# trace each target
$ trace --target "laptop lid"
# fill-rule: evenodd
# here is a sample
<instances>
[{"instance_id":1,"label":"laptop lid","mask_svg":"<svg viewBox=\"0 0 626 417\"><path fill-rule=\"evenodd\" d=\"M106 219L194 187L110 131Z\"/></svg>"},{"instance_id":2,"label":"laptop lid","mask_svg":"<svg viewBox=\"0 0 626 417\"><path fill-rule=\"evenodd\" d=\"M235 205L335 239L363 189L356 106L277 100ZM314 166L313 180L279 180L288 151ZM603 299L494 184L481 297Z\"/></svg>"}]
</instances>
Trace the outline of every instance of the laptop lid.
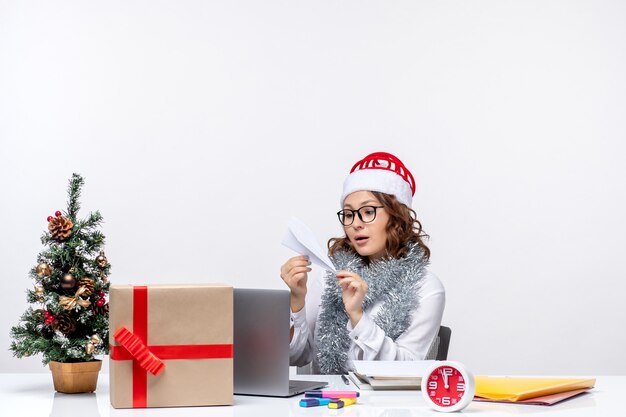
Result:
<instances>
[{"instance_id":1,"label":"laptop lid","mask_svg":"<svg viewBox=\"0 0 626 417\"><path fill-rule=\"evenodd\" d=\"M325 382L309 381L289 381L290 302L290 294L288 290L248 289L234 288L234 394L241 394L267 396L289 396L325 386Z\"/></svg>"}]
</instances>

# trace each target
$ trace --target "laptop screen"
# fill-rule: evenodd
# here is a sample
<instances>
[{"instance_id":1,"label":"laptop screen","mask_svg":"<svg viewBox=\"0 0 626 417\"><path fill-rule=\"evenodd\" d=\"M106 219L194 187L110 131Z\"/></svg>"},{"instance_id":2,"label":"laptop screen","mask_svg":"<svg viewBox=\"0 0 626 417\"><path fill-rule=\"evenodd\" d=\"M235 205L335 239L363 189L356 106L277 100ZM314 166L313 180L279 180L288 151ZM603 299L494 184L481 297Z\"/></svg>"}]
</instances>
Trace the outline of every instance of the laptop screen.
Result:
<instances>
[{"instance_id":1,"label":"laptop screen","mask_svg":"<svg viewBox=\"0 0 626 417\"><path fill-rule=\"evenodd\" d=\"M288 394L289 386L289 359L290 295L288 290L248 289L234 288L234 389L235 394L274 395L282 396Z\"/></svg>"}]
</instances>

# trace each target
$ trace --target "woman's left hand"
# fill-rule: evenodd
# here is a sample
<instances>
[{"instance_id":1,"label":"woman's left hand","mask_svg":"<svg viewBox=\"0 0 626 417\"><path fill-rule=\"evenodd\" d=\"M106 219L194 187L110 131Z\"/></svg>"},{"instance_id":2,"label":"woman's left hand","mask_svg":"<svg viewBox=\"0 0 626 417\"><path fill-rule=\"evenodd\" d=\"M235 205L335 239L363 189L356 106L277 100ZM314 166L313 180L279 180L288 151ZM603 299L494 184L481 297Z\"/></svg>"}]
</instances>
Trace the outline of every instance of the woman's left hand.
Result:
<instances>
[{"instance_id":1,"label":"woman's left hand","mask_svg":"<svg viewBox=\"0 0 626 417\"><path fill-rule=\"evenodd\" d=\"M358 274L343 270L337 273L338 282L342 289L342 299L347 313L354 328L357 325L363 315L363 311L362 307L365 296L368 290L368 285Z\"/></svg>"}]
</instances>

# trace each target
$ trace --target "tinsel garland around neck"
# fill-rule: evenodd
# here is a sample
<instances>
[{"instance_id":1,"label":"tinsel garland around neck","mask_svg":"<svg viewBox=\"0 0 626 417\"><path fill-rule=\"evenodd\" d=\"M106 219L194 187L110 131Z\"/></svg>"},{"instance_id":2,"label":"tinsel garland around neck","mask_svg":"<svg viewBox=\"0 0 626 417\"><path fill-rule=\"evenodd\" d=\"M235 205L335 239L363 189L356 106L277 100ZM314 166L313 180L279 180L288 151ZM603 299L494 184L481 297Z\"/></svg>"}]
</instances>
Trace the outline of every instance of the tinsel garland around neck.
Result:
<instances>
[{"instance_id":1,"label":"tinsel garland around neck","mask_svg":"<svg viewBox=\"0 0 626 417\"><path fill-rule=\"evenodd\" d=\"M373 262L368 265L355 252L339 251L331 258L337 270L345 270L357 273L368 285L368 290L363 303L364 312L375 302L382 301L382 306L373 321L394 341L409 327L411 314L418 305L417 291L425 273L428 262L417 244L411 243L407 254L399 259L392 258ZM347 370L348 350L351 342L346 326L348 319L342 299L342 291L335 274L329 271L325 278L325 289L322 296L317 345L317 359L322 374L344 374Z\"/></svg>"}]
</instances>

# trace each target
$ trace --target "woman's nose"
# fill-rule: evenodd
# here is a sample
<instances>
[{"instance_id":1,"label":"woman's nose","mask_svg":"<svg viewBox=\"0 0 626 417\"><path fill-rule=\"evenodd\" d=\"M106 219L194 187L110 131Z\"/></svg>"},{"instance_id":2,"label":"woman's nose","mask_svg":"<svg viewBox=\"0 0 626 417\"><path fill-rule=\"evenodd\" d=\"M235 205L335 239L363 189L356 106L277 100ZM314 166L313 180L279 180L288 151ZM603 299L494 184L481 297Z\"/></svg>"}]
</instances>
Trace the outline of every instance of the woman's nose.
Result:
<instances>
[{"instance_id":1,"label":"woman's nose","mask_svg":"<svg viewBox=\"0 0 626 417\"><path fill-rule=\"evenodd\" d=\"M354 229L362 229L364 224L362 220L361 220L357 215L354 220L352 225Z\"/></svg>"}]
</instances>

